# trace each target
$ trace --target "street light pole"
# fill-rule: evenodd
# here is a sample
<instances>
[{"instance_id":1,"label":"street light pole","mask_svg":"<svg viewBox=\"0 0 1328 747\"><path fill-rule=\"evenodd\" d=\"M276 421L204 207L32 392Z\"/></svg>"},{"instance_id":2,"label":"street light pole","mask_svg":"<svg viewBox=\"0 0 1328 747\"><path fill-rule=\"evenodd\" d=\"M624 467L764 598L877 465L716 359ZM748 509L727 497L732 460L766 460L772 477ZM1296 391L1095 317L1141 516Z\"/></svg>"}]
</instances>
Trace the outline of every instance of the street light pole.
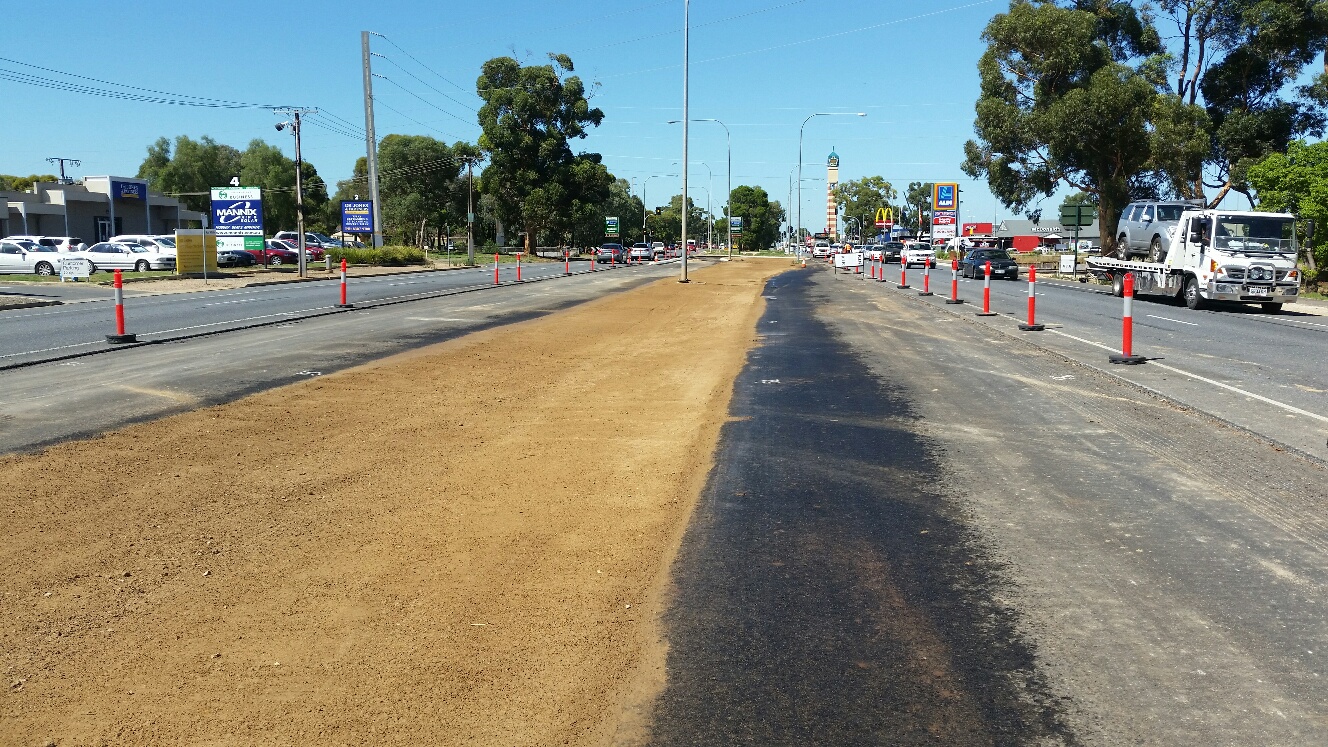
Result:
<instances>
[{"instance_id":1,"label":"street light pole","mask_svg":"<svg viewBox=\"0 0 1328 747\"><path fill-rule=\"evenodd\" d=\"M797 208L798 224L797 229L799 241L801 241L800 233L802 228L801 213L802 202L801 193L803 153L803 135L807 122L816 117L821 116L826 116L856 114L859 117L865 117L867 113L861 112L856 113L842 112L836 112L832 113L813 113L806 118L800 127L799 142L798 173L798 181L797 190L798 204Z\"/></svg>"},{"instance_id":2,"label":"street light pole","mask_svg":"<svg viewBox=\"0 0 1328 747\"><path fill-rule=\"evenodd\" d=\"M681 231L682 257L680 273L680 282L689 283L688 270L687 221L688 213L688 157L689 133L689 26L690 0L684 0L683 101L682 127L683 131L682 156L682 208Z\"/></svg>"},{"instance_id":3,"label":"street light pole","mask_svg":"<svg viewBox=\"0 0 1328 747\"><path fill-rule=\"evenodd\" d=\"M727 165L726 174L727 186L726 209L726 225L731 226L728 230L728 258L732 259L731 204L731 195L732 189L731 184L732 168L731 135L728 127L721 121L714 118L698 118L690 121L697 122L713 122L723 127L726 133ZM668 124L678 124L681 120L670 120Z\"/></svg>"}]
</instances>

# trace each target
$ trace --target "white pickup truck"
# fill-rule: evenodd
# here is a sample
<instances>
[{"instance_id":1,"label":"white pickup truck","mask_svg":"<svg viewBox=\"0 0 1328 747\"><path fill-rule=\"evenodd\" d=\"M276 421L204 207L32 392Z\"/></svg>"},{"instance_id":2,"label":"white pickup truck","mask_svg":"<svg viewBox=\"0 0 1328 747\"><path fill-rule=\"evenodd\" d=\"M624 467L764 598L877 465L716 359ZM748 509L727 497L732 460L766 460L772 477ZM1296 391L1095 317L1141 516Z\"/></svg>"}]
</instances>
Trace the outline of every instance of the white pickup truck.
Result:
<instances>
[{"instance_id":1,"label":"white pickup truck","mask_svg":"<svg viewBox=\"0 0 1328 747\"><path fill-rule=\"evenodd\" d=\"M1140 262L1106 258L1087 259L1090 272L1111 279L1115 295L1122 296L1125 273L1133 273L1135 294L1170 296L1184 301L1190 309L1200 309L1212 301L1260 304L1265 311L1276 314L1285 303L1293 303L1298 299L1299 275L1296 265L1298 250L1295 235L1295 218L1292 214L1195 209L1183 212L1162 263Z\"/></svg>"}]
</instances>

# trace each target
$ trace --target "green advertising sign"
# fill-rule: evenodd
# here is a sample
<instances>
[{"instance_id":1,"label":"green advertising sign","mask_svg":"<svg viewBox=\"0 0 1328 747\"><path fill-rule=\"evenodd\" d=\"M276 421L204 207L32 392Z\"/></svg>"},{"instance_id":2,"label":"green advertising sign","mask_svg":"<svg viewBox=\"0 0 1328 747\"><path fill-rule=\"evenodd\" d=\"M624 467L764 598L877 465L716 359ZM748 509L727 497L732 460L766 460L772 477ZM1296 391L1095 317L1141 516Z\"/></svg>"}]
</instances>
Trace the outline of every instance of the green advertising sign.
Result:
<instances>
[{"instance_id":1,"label":"green advertising sign","mask_svg":"<svg viewBox=\"0 0 1328 747\"><path fill-rule=\"evenodd\" d=\"M605 217L605 235L609 237L617 237L619 234L619 217Z\"/></svg>"},{"instance_id":2,"label":"green advertising sign","mask_svg":"<svg viewBox=\"0 0 1328 747\"><path fill-rule=\"evenodd\" d=\"M1095 219L1097 210L1093 205L1062 205L1060 216L1060 225L1068 227L1083 227L1090 226Z\"/></svg>"}]
</instances>

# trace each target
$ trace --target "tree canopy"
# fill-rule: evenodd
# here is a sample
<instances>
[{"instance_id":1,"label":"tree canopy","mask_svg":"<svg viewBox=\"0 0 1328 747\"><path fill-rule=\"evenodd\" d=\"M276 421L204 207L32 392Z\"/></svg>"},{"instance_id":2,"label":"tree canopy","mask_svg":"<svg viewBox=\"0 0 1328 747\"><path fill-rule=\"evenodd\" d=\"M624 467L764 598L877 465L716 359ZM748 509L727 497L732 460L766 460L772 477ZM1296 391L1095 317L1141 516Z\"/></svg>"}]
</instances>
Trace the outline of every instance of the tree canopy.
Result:
<instances>
[{"instance_id":1,"label":"tree canopy","mask_svg":"<svg viewBox=\"0 0 1328 747\"><path fill-rule=\"evenodd\" d=\"M39 182L59 182L59 177L50 174L40 175L33 174L28 176L6 175L0 174L0 191L16 191L23 192L31 190L34 183Z\"/></svg>"},{"instance_id":2,"label":"tree canopy","mask_svg":"<svg viewBox=\"0 0 1328 747\"><path fill-rule=\"evenodd\" d=\"M1272 153L1248 169L1248 182L1257 195L1259 209L1292 212L1303 218L1312 219L1320 231L1328 229L1328 142L1307 143L1303 141L1291 142L1286 153ZM1313 273L1328 263L1328 251L1322 248L1317 252L1311 252L1306 255ZM1316 242L1328 249L1328 243L1320 240Z\"/></svg>"},{"instance_id":3,"label":"tree canopy","mask_svg":"<svg viewBox=\"0 0 1328 747\"><path fill-rule=\"evenodd\" d=\"M874 219L879 208L894 207L898 198L898 193L891 183L880 176L869 176L858 180L853 180L839 184L834 191L835 200L844 215L863 222L862 229L864 236L874 235Z\"/></svg>"},{"instance_id":4,"label":"tree canopy","mask_svg":"<svg viewBox=\"0 0 1328 747\"><path fill-rule=\"evenodd\" d=\"M730 204L730 214L735 218L741 218L743 222L743 233L735 238L734 245L740 251L761 251L769 248L780 239L780 228L785 218L785 211L779 202L770 200L766 191L762 187L741 185L733 189Z\"/></svg>"},{"instance_id":5,"label":"tree canopy","mask_svg":"<svg viewBox=\"0 0 1328 747\"><path fill-rule=\"evenodd\" d=\"M479 111L479 121L483 131L478 144L491 160L483 175L483 190L493 196L498 218L506 224L524 227L526 251L532 251L541 233L548 230L561 234L571 223L577 202L589 204L606 200L613 179L602 165L599 154L573 154L570 141L586 137L587 127L598 126L605 114L589 105L584 84L574 73L573 61L566 55L550 55L551 65L524 66L511 57L497 57L484 63L477 84L477 94L485 102Z\"/></svg>"}]
</instances>

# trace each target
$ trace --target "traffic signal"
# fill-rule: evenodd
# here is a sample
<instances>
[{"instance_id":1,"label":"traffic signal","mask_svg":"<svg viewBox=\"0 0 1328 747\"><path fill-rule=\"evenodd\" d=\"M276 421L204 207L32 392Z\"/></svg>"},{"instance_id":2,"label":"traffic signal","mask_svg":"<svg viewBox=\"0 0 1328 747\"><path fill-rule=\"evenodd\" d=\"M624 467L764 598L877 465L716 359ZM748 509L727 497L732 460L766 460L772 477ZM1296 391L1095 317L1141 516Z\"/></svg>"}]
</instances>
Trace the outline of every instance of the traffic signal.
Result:
<instances>
[{"instance_id":1,"label":"traffic signal","mask_svg":"<svg viewBox=\"0 0 1328 747\"><path fill-rule=\"evenodd\" d=\"M662 208L657 206L654 210L655 215L658 216L662 215Z\"/></svg>"}]
</instances>

